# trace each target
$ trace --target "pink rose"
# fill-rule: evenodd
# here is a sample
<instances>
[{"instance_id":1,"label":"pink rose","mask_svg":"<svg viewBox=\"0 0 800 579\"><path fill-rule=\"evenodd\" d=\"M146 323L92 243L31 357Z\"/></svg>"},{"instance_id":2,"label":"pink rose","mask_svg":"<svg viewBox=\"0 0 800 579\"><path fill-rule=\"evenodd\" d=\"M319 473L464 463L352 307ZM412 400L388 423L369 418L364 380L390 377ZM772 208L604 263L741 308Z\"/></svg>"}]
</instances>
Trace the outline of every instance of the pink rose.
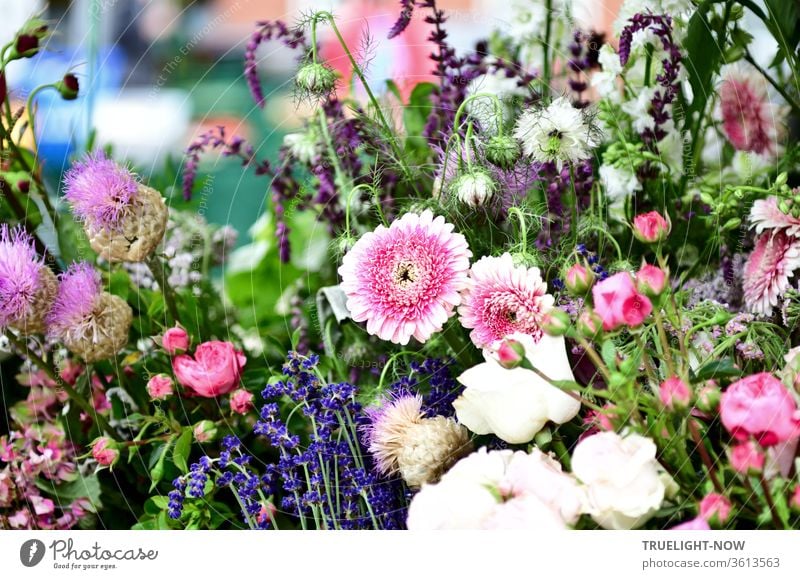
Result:
<instances>
[{"instance_id":1,"label":"pink rose","mask_svg":"<svg viewBox=\"0 0 800 579\"><path fill-rule=\"evenodd\" d=\"M154 400L164 400L173 394L173 382L171 378L164 374L159 374L150 378L146 386L149 396Z\"/></svg>"},{"instance_id":2,"label":"pink rose","mask_svg":"<svg viewBox=\"0 0 800 579\"><path fill-rule=\"evenodd\" d=\"M765 464L765 456L753 441L748 440L744 442L737 444L731 448L729 453L731 465L736 472L743 474L748 474L753 475L762 472Z\"/></svg>"},{"instance_id":3,"label":"pink rose","mask_svg":"<svg viewBox=\"0 0 800 579\"><path fill-rule=\"evenodd\" d=\"M783 383L769 373L763 372L746 377L732 384L722 394L720 404L720 412L722 423L737 440L746 441L751 435L763 446L773 446L800 436L800 418L795 400Z\"/></svg>"},{"instance_id":4,"label":"pink rose","mask_svg":"<svg viewBox=\"0 0 800 579\"><path fill-rule=\"evenodd\" d=\"M495 353L495 357L499 363L503 368L510 369L516 368L523 362L525 355L525 351L524 347L519 341L511 339L504 339L496 349Z\"/></svg>"},{"instance_id":5,"label":"pink rose","mask_svg":"<svg viewBox=\"0 0 800 579\"><path fill-rule=\"evenodd\" d=\"M710 527L707 521L701 517L697 517L673 527L669 530L710 530Z\"/></svg>"},{"instance_id":6,"label":"pink rose","mask_svg":"<svg viewBox=\"0 0 800 579\"><path fill-rule=\"evenodd\" d=\"M92 446L92 456L101 466L111 466L119 459L119 452L114 442L108 438L104 437L96 439Z\"/></svg>"},{"instance_id":7,"label":"pink rose","mask_svg":"<svg viewBox=\"0 0 800 579\"><path fill-rule=\"evenodd\" d=\"M253 393L243 389L238 389L231 394L230 401L232 411L238 414L246 414L249 410L253 408Z\"/></svg>"},{"instance_id":8,"label":"pink rose","mask_svg":"<svg viewBox=\"0 0 800 579\"><path fill-rule=\"evenodd\" d=\"M657 297L666 289L667 275L665 271L658 267L650 264L645 264L640 269L636 276L638 290L642 293L650 297Z\"/></svg>"},{"instance_id":9,"label":"pink rose","mask_svg":"<svg viewBox=\"0 0 800 579\"><path fill-rule=\"evenodd\" d=\"M231 342L210 341L201 344L195 349L194 357L185 354L174 357L172 364L175 374L179 383L197 395L210 398L231 392L238 386L242 369L246 362L246 357L240 352L236 351Z\"/></svg>"},{"instance_id":10,"label":"pink rose","mask_svg":"<svg viewBox=\"0 0 800 579\"><path fill-rule=\"evenodd\" d=\"M638 215L634 217L633 226L633 232L636 238L645 243L657 243L664 240L669 235L671 227L669 222L659 213L655 211L650 212Z\"/></svg>"},{"instance_id":11,"label":"pink rose","mask_svg":"<svg viewBox=\"0 0 800 579\"><path fill-rule=\"evenodd\" d=\"M684 408L688 406L691 400L691 391L688 385L678 377L673 376L662 382L659 388L659 397L662 403L669 409Z\"/></svg>"},{"instance_id":12,"label":"pink rose","mask_svg":"<svg viewBox=\"0 0 800 579\"><path fill-rule=\"evenodd\" d=\"M699 516L715 526L723 526L729 520L732 509L732 505L728 499L722 495L715 493L710 493L701 500L699 507L700 512Z\"/></svg>"},{"instance_id":13,"label":"pink rose","mask_svg":"<svg viewBox=\"0 0 800 579\"><path fill-rule=\"evenodd\" d=\"M573 264L566 272L564 276L564 283L567 289L572 293L578 295L582 295L586 293L594 282L595 277L593 272L581 264Z\"/></svg>"},{"instance_id":14,"label":"pink rose","mask_svg":"<svg viewBox=\"0 0 800 579\"><path fill-rule=\"evenodd\" d=\"M189 338L188 334L183 328L176 326L166 331L161 339L163 349L171 355L180 354L188 350L189 348Z\"/></svg>"},{"instance_id":15,"label":"pink rose","mask_svg":"<svg viewBox=\"0 0 800 579\"><path fill-rule=\"evenodd\" d=\"M637 292L631 275L626 272L620 272L596 284L592 290L595 313L601 318L604 330L609 331L624 325L637 328L652 311L652 304L647 297Z\"/></svg>"}]
</instances>

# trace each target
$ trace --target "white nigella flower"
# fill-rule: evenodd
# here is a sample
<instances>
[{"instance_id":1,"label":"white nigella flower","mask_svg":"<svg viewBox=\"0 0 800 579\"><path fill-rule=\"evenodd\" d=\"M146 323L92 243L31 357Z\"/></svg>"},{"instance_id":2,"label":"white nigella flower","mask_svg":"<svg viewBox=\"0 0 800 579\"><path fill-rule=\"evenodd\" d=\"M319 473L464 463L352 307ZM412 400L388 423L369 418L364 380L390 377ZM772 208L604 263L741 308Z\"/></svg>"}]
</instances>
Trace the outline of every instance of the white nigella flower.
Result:
<instances>
[{"instance_id":1,"label":"white nigella flower","mask_svg":"<svg viewBox=\"0 0 800 579\"><path fill-rule=\"evenodd\" d=\"M491 199L497 187L496 183L489 173L483 169L477 168L471 168L458 175L451 185L451 190L457 197L460 201L474 208L482 206Z\"/></svg>"},{"instance_id":2,"label":"white nigella flower","mask_svg":"<svg viewBox=\"0 0 800 579\"><path fill-rule=\"evenodd\" d=\"M621 105L622 110L631 117L633 129L640 134L646 130L655 128L655 122L649 111L655 94L655 89L650 87L640 87L636 93L635 98L628 100Z\"/></svg>"},{"instance_id":3,"label":"white nigella flower","mask_svg":"<svg viewBox=\"0 0 800 579\"><path fill-rule=\"evenodd\" d=\"M511 7L511 12L512 16L510 24L510 31L511 37L523 40L536 40L544 37L547 17L547 4L543 1L517 0L513 0Z\"/></svg>"},{"instance_id":4,"label":"white nigella flower","mask_svg":"<svg viewBox=\"0 0 800 579\"><path fill-rule=\"evenodd\" d=\"M637 191L641 190L641 184L637 177L631 169L610 164L603 164L599 169L599 175L606 192L612 203L618 200L623 200Z\"/></svg>"},{"instance_id":5,"label":"white nigella flower","mask_svg":"<svg viewBox=\"0 0 800 579\"><path fill-rule=\"evenodd\" d=\"M283 140L283 144L289 151L292 156L302 163L309 164L319 153L319 147L320 143L316 131L309 129L309 130L286 134Z\"/></svg>"},{"instance_id":6,"label":"white nigella flower","mask_svg":"<svg viewBox=\"0 0 800 579\"><path fill-rule=\"evenodd\" d=\"M684 169L683 164L684 142L683 134L679 130L665 126L665 130L667 130L667 134L657 145L658 151L662 161L665 164L670 168L670 174L674 182L677 181L683 176Z\"/></svg>"},{"instance_id":7,"label":"white nigella flower","mask_svg":"<svg viewBox=\"0 0 800 579\"><path fill-rule=\"evenodd\" d=\"M591 80L592 85L597 91L600 96L608 98L617 103L621 97L621 92L617 80L619 75L622 71L622 67L620 63L619 56L610 44L604 44L600 47L598 60L602 70L594 73Z\"/></svg>"},{"instance_id":8,"label":"white nigella flower","mask_svg":"<svg viewBox=\"0 0 800 579\"><path fill-rule=\"evenodd\" d=\"M520 141L524 153L539 162L554 162L560 167L563 162L573 163L588 158L593 148L600 144L595 131L587 119L584 112L572 106L566 97L559 97L546 107L526 110L518 119L513 135Z\"/></svg>"}]
</instances>

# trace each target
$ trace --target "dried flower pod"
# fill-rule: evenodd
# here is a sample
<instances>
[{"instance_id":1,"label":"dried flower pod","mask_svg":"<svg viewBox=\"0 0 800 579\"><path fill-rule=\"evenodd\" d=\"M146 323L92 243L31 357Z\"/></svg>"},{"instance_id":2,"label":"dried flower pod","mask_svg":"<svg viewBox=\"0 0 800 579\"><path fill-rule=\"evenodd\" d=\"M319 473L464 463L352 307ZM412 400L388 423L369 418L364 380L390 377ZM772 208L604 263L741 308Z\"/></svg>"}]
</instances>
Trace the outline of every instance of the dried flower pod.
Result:
<instances>
[{"instance_id":1,"label":"dried flower pod","mask_svg":"<svg viewBox=\"0 0 800 579\"><path fill-rule=\"evenodd\" d=\"M98 304L92 316L92 323L94 331L93 335L82 335L66 336L63 341L65 345L70 351L84 359L87 363L91 363L112 357L127 343L128 333L132 319L132 311L129 305L118 296L104 292L99 297Z\"/></svg>"}]
</instances>

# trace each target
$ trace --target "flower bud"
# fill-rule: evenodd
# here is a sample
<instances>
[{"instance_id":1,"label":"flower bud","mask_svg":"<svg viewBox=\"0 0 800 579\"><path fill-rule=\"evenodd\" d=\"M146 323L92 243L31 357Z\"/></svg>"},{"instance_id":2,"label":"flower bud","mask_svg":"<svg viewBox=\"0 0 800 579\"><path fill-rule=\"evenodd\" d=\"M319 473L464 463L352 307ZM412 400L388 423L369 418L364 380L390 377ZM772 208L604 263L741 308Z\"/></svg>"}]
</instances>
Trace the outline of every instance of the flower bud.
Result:
<instances>
[{"instance_id":1,"label":"flower bud","mask_svg":"<svg viewBox=\"0 0 800 579\"><path fill-rule=\"evenodd\" d=\"M508 169L514 166L521 154L520 146L517 140L510 136L504 135L495 135L488 140L485 147L485 155L487 160L494 165L503 169Z\"/></svg>"},{"instance_id":2,"label":"flower bud","mask_svg":"<svg viewBox=\"0 0 800 579\"><path fill-rule=\"evenodd\" d=\"M595 276L593 271L582 264L575 263L564 274L564 282L565 286L570 293L577 296L583 296L589 291L595 280Z\"/></svg>"},{"instance_id":3,"label":"flower bud","mask_svg":"<svg viewBox=\"0 0 800 579\"><path fill-rule=\"evenodd\" d=\"M636 276L637 287L638 291L651 298L659 297L667 287L668 273L658 267L653 265L646 264L641 267Z\"/></svg>"},{"instance_id":4,"label":"flower bud","mask_svg":"<svg viewBox=\"0 0 800 579\"><path fill-rule=\"evenodd\" d=\"M659 388L659 397L663 405L669 409L687 408L691 401L691 392L690 388L684 381L677 377L673 376L662 382Z\"/></svg>"},{"instance_id":5,"label":"flower bud","mask_svg":"<svg viewBox=\"0 0 800 579\"><path fill-rule=\"evenodd\" d=\"M795 487L790 500L789 503L792 510L797 513L800 513L800 484L795 486Z\"/></svg>"},{"instance_id":6,"label":"flower bud","mask_svg":"<svg viewBox=\"0 0 800 579\"><path fill-rule=\"evenodd\" d=\"M28 21L22 29L17 34L12 48L8 56L8 61L24 58L32 57L38 53L41 46L41 41L47 36L48 28L44 21L40 19L35 18Z\"/></svg>"},{"instance_id":7,"label":"flower bud","mask_svg":"<svg viewBox=\"0 0 800 579\"><path fill-rule=\"evenodd\" d=\"M172 395L174 391L172 378L164 374L159 374L150 378L147 384L146 388L149 395L152 400L163 400Z\"/></svg>"},{"instance_id":8,"label":"flower bud","mask_svg":"<svg viewBox=\"0 0 800 579\"><path fill-rule=\"evenodd\" d=\"M295 80L297 86L302 90L315 95L324 95L330 92L334 87L336 79L336 75L332 70L321 64L317 63L310 63L301 67L298 71Z\"/></svg>"},{"instance_id":9,"label":"flower bud","mask_svg":"<svg viewBox=\"0 0 800 579\"><path fill-rule=\"evenodd\" d=\"M7 84L4 71L0 69L0 102L4 102L8 94L7 89Z\"/></svg>"},{"instance_id":10,"label":"flower bud","mask_svg":"<svg viewBox=\"0 0 800 579\"><path fill-rule=\"evenodd\" d=\"M650 212L638 215L634 217L633 226L633 232L635 237L641 242L651 244L658 243L666 239L670 233L671 227L670 223L659 213L655 211Z\"/></svg>"},{"instance_id":11,"label":"flower bud","mask_svg":"<svg viewBox=\"0 0 800 579\"><path fill-rule=\"evenodd\" d=\"M498 361L503 368L512 369L520 366L525 358L525 350L523 345L516 340L510 339L504 339L496 351L496 354Z\"/></svg>"},{"instance_id":12,"label":"flower bud","mask_svg":"<svg viewBox=\"0 0 800 579\"><path fill-rule=\"evenodd\" d=\"M765 462L765 456L760 447L750 440L732 446L729 450L729 458L732 467L737 473L754 476L760 474L763 470Z\"/></svg>"},{"instance_id":13,"label":"flower bud","mask_svg":"<svg viewBox=\"0 0 800 579\"><path fill-rule=\"evenodd\" d=\"M119 460L119 451L115 442L107 437L101 437L92 442L92 457L102 466L112 467Z\"/></svg>"},{"instance_id":14,"label":"flower bud","mask_svg":"<svg viewBox=\"0 0 800 579\"><path fill-rule=\"evenodd\" d=\"M488 172L483 169L473 168L461 174L455 178L451 186L452 193L462 202L473 208L482 206L492 198L497 186L494 180Z\"/></svg>"},{"instance_id":15,"label":"flower bud","mask_svg":"<svg viewBox=\"0 0 800 579\"><path fill-rule=\"evenodd\" d=\"M79 89L79 83L77 77L71 73L67 73L60 82L55 83L55 87L61 95L64 100L74 100L78 97Z\"/></svg>"},{"instance_id":16,"label":"flower bud","mask_svg":"<svg viewBox=\"0 0 800 579\"><path fill-rule=\"evenodd\" d=\"M579 332L586 337L591 339L596 337L602 331L602 319L593 311L589 309L585 309L580 315L577 321L577 327Z\"/></svg>"},{"instance_id":17,"label":"flower bud","mask_svg":"<svg viewBox=\"0 0 800 579\"><path fill-rule=\"evenodd\" d=\"M710 493L702 499L699 506L700 516L707 521L713 527L722 527L727 523L731 516L732 506L729 500L722 495L715 493Z\"/></svg>"},{"instance_id":18,"label":"flower bud","mask_svg":"<svg viewBox=\"0 0 800 579\"><path fill-rule=\"evenodd\" d=\"M699 391L697 396L696 407L703 412L712 415L716 413L721 397L721 393L719 388L714 381L708 381Z\"/></svg>"},{"instance_id":19,"label":"flower bud","mask_svg":"<svg viewBox=\"0 0 800 579\"><path fill-rule=\"evenodd\" d=\"M560 308L552 308L541 317L540 326L545 333L555 337L564 335L567 331L571 324L571 320L569 314Z\"/></svg>"},{"instance_id":20,"label":"flower bud","mask_svg":"<svg viewBox=\"0 0 800 579\"><path fill-rule=\"evenodd\" d=\"M184 329L179 326L176 326L167 330L161 339L162 347L168 354L173 355L181 354L189 349L189 336L185 329Z\"/></svg>"},{"instance_id":21,"label":"flower bud","mask_svg":"<svg viewBox=\"0 0 800 579\"><path fill-rule=\"evenodd\" d=\"M217 432L217 426L212 420L202 420L193 427L193 433L195 440L199 443L211 442L216 438Z\"/></svg>"},{"instance_id":22,"label":"flower bud","mask_svg":"<svg viewBox=\"0 0 800 579\"><path fill-rule=\"evenodd\" d=\"M231 409L234 413L245 415L253 408L253 394L246 390L240 388L231 393L230 399Z\"/></svg>"}]
</instances>

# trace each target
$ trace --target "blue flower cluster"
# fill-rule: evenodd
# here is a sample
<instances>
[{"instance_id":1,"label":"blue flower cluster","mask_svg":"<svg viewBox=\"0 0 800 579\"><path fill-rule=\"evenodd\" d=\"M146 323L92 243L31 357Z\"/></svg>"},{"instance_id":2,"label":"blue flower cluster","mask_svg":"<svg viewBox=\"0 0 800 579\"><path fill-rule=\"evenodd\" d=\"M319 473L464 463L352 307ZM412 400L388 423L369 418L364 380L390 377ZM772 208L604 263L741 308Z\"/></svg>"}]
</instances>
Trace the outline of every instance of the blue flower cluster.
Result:
<instances>
[{"instance_id":1,"label":"blue flower cluster","mask_svg":"<svg viewBox=\"0 0 800 579\"><path fill-rule=\"evenodd\" d=\"M428 416L440 415L448 417L454 415L454 408L452 404L462 389L450 372L451 359L426 358L422 363L414 361L409 364L410 373L392 384L389 389L390 394L398 396L405 394L421 394L423 398L423 409ZM424 387L424 381L428 382L428 389Z\"/></svg>"}]
</instances>

